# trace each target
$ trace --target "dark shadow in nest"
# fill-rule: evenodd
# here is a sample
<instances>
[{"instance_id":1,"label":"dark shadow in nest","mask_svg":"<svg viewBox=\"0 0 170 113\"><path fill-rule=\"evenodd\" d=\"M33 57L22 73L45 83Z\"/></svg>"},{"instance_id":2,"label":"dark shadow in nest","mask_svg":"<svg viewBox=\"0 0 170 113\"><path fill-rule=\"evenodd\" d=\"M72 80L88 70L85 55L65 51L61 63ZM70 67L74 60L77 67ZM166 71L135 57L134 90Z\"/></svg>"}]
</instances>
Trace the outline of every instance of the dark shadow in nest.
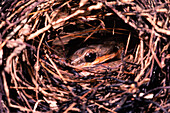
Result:
<instances>
[{"instance_id":1,"label":"dark shadow in nest","mask_svg":"<svg viewBox=\"0 0 170 113\"><path fill-rule=\"evenodd\" d=\"M124 43L125 47L124 48L126 47L127 42L129 33L131 33L129 46L128 47L128 53L130 53L134 52L134 48L135 48L138 43L139 45L139 39L136 31L131 27L128 24L124 23L124 21L115 15L112 16L104 17L103 21L105 24L106 30L102 30L96 31L91 37L93 38L90 38L85 41L84 42L85 38L78 38L68 41L70 42L66 45L65 46L67 50L68 48L68 52L66 56L67 58L71 55L77 50L83 47L86 47L90 45L97 44L102 44L106 41L114 41L117 43ZM90 27L85 23L79 23L79 24L72 26L74 25L69 25L65 28L64 29L65 32L69 32L69 28L70 29L77 31L80 31L84 29L88 29ZM94 25L92 26L100 25L99 21L92 21L87 24ZM114 30L114 35L113 32L113 28Z\"/></svg>"},{"instance_id":2,"label":"dark shadow in nest","mask_svg":"<svg viewBox=\"0 0 170 113\"><path fill-rule=\"evenodd\" d=\"M104 44L106 41L106 43L110 41L115 41L117 43L123 43L124 45L124 49L125 49L127 42L128 37L127 35L125 36L117 34L114 35L114 36L110 33L105 34L107 35L102 35L101 37L100 33L96 33L98 34L95 34L92 36L96 38L94 39L88 39L88 40L84 42L85 39L83 38L79 38L72 40L70 40L68 44L64 46L68 49L67 57L66 55L67 59L68 58L72 55L73 55L75 51L81 48L86 47L91 45ZM135 51L136 46L139 42L139 40L138 39L133 37L132 35L131 38L128 48L128 52L126 53L131 54Z\"/></svg>"}]
</instances>

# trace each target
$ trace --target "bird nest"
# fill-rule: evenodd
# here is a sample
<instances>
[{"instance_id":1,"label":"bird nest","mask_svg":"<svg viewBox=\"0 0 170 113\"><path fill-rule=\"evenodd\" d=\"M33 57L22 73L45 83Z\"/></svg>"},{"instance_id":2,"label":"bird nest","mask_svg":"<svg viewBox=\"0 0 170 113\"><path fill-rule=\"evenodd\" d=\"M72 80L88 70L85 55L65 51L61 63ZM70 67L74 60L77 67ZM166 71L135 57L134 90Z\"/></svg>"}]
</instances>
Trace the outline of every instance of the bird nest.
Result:
<instances>
[{"instance_id":1,"label":"bird nest","mask_svg":"<svg viewBox=\"0 0 170 113\"><path fill-rule=\"evenodd\" d=\"M70 1L60 0L2 0L0 4L0 56L1 76L0 81L1 87L0 98L1 102L0 104L1 112L62 112L66 113L77 112L93 113L112 112L170 112L170 103L169 96L170 92L169 61L169 47L170 27L169 12L170 4L168 0L163 1L147 0L84 0L68 0ZM81 65L76 66L71 63L70 59L77 50L95 44L106 44L112 41L116 42L116 45L122 44L121 48L117 48L116 52L120 50L118 59L114 58L106 61L107 65L103 65L103 62L90 63L85 68ZM114 62L115 65L109 66L109 62Z\"/></svg>"}]
</instances>

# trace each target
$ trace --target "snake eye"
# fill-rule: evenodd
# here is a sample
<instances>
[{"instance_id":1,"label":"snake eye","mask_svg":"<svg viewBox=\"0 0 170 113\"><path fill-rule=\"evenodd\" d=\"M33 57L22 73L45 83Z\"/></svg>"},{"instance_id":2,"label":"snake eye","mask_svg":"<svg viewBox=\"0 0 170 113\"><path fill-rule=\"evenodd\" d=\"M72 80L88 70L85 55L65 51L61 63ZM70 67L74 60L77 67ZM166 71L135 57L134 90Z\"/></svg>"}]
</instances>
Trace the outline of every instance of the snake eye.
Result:
<instances>
[{"instance_id":1,"label":"snake eye","mask_svg":"<svg viewBox=\"0 0 170 113\"><path fill-rule=\"evenodd\" d=\"M97 57L96 53L94 53L90 52L92 53L87 53L85 56L85 61L88 62L93 62L96 58Z\"/></svg>"}]
</instances>

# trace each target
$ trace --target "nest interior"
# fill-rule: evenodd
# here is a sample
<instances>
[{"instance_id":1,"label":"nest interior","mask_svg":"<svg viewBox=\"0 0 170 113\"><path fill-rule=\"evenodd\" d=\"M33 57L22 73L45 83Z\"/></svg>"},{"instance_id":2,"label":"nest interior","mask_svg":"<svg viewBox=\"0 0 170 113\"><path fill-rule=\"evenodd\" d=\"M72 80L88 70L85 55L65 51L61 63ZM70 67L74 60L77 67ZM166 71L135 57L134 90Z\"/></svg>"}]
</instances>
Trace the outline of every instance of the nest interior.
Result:
<instances>
[{"instance_id":1,"label":"nest interior","mask_svg":"<svg viewBox=\"0 0 170 113\"><path fill-rule=\"evenodd\" d=\"M0 83L1 88L0 97L1 102L0 104L1 112L62 112L66 113L77 112L90 113L119 112L170 112L170 101L169 97L170 91L169 62L169 45L170 27L169 12L170 4L168 0L115 0L60 0L6 0L0 1L0 66L1 70ZM87 49L90 52L86 54Z\"/></svg>"}]
</instances>

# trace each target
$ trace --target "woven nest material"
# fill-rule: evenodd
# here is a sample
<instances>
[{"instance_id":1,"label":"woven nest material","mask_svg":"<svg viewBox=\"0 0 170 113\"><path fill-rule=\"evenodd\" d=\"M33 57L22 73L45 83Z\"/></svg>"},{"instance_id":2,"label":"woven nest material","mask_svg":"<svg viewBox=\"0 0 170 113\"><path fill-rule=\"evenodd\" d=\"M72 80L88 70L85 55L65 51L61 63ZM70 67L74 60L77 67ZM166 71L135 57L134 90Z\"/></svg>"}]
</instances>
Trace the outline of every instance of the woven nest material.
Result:
<instances>
[{"instance_id":1,"label":"woven nest material","mask_svg":"<svg viewBox=\"0 0 170 113\"><path fill-rule=\"evenodd\" d=\"M82 0L70 0L68 1L62 0L2 0L0 4L0 63L1 69L0 84L1 88L0 97L1 102L0 105L1 112L54 112L69 113L74 112L93 113L116 112L170 112L170 95L169 56L170 18L170 2L167 0L158 1L152 0ZM71 63L71 58L75 57L75 52L85 47L90 47L95 44L104 44L108 46L108 42L115 45L116 51L122 50L119 53L119 58L114 58L114 65L110 65L111 60L106 61L108 65L103 65L104 62L89 63L85 66L80 65L76 66ZM121 49L117 46L121 44ZM75 58L81 58L81 53L80 56Z\"/></svg>"}]
</instances>

